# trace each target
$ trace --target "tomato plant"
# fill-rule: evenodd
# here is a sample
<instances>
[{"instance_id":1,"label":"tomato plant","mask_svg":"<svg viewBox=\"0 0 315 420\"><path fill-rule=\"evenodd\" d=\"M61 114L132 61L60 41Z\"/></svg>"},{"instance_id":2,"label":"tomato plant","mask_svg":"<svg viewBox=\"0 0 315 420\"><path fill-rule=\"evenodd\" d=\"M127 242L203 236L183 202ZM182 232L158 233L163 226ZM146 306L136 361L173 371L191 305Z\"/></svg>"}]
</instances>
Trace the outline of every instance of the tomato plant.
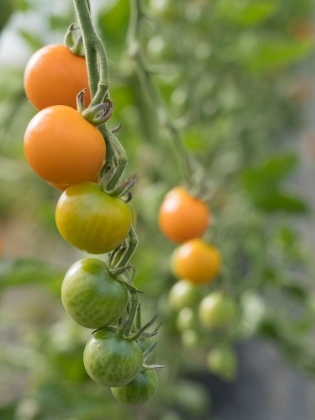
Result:
<instances>
[{"instance_id":1,"label":"tomato plant","mask_svg":"<svg viewBox=\"0 0 315 420\"><path fill-rule=\"evenodd\" d=\"M131 405L135 405L142 404L146 402L152 398L156 392L158 386L157 373L152 369L148 370L144 370L139 373L133 381L122 387L110 388L115 398L120 402Z\"/></svg>"},{"instance_id":2,"label":"tomato plant","mask_svg":"<svg viewBox=\"0 0 315 420\"><path fill-rule=\"evenodd\" d=\"M87 328L98 328L105 327L115 322L121 317L127 306L128 300L128 295L127 288L116 279L110 272L106 263L100 260L93 258L88 258L75 262L66 274L62 284L61 293L62 302L69 315L79 324Z\"/></svg>"},{"instance_id":3,"label":"tomato plant","mask_svg":"<svg viewBox=\"0 0 315 420\"><path fill-rule=\"evenodd\" d=\"M219 292L215 292L206 296L201 302L199 306L199 317L201 324L205 327L210 329L215 328L223 328L230 324L234 319L237 314L237 307L235 301L230 297L223 294Z\"/></svg>"},{"instance_id":4,"label":"tomato plant","mask_svg":"<svg viewBox=\"0 0 315 420\"><path fill-rule=\"evenodd\" d=\"M87 106L91 100L88 85L88 78L85 58L76 55L63 45L47 45L35 52L28 62L24 74L24 86L27 97L35 108L39 110L55 105L65 105L76 109L76 97L78 93L86 88L85 101Z\"/></svg>"},{"instance_id":5,"label":"tomato plant","mask_svg":"<svg viewBox=\"0 0 315 420\"><path fill-rule=\"evenodd\" d=\"M119 198L111 196L102 191L99 185L94 183L83 183L69 187L61 196L57 204L56 211L56 223L59 231L63 238L71 244L81 250L93 254L101 254L111 251L121 244L126 237L131 227L131 216L130 211L126 203Z\"/></svg>"},{"instance_id":6,"label":"tomato plant","mask_svg":"<svg viewBox=\"0 0 315 420\"><path fill-rule=\"evenodd\" d=\"M195 285L202 285L213 281L219 272L221 264L221 256L218 250L214 247L205 243L199 239L193 239L181 245L174 251L172 258L172 268L175 275L179 278L183 278L188 280Z\"/></svg>"},{"instance_id":7,"label":"tomato plant","mask_svg":"<svg viewBox=\"0 0 315 420\"><path fill-rule=\"evenodd\" d=\"M142 368L143 360L143 354L141 349L136 341L132 341L119 337L114 330L108 328L96 331L88 342L85 348L83 358L85 368L90 377L97 383L111 387L119 387L127 384L134 380Z\"/></svg>"},{"instance_id":8,"label":"tomato plant","mask_svg":"<svg viewBox=\"0 0 315 420\"><path fill-rule=\"evenodd\" d=\"M93 181L104 161L106 148L103 137L97 128L83 118L81 114L75 110L66 106L61 105L47 108L36 114L30 122L26 130L24 138L24 148L26 159L33 170L43 179L50 183L60 186L65 186L87 181Z\"/></svg>"},{"instance_id":9,"label":"tomato plant","mask_svg":"<svg viewBox=\"0 0 315 420\"><path fill-rule=\"evenodd\" d=\"M169 192L164 199L159 211L159 226L164 235L173 241L178 243L182 243L191 239L200 237L205 233L210 221L210 213L206 204L201 200L192 196L182 187L176 187Z\"/></svg>"}]
</instances>

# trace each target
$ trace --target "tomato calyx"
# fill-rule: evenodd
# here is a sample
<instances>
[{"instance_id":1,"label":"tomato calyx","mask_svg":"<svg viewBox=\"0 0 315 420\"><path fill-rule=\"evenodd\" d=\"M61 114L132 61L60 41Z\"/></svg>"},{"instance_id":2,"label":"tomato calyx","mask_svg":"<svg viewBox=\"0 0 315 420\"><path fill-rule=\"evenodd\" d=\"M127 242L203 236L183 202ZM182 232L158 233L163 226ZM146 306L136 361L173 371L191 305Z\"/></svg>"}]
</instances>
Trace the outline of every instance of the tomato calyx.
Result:
<instances>
[{"instance_id":1,"label":"tomato calyx","mask_svg":"<svg viewBox=\"0 0 315 420\"><path fill-rule=\"evenodd\" d=\"M102 173L105 173L101 179L100 183L101 189L109 195L113 197L122 197L127 196L127 200L124 201L130 201L132 196L130 196L130 191L134 185L137 179L137 174L132 174L129 178L112 189L109 189L108 186L111 180L111 179L115 172L116 168L108 166Z\"/></svg>"},{"instance_id":2,"label":"tomato calyx","mask_svg":"<svg viewBox=\"0 0 315 420\"><path fill-rule=\"evenodd\" d=\"M107 122L111 118L113 111L113 104L107 97L105 101L95 105L90 106L81 112L82 116L89 122L95 126L99 126ZM78 102L80 103L79 107L81 110L82 103L81 96L85 94L80 92L78 95L77 103Z\"/></svg>"},{"instance_id":3,"label":"tomato calyx","mask_svg":"<svg viewBox=\"0 0 315 420\"><path fill-rule=\"evenodd\" d=\"M73 54L81 57L85 57L85 52L84 48L82 35L78 36L76 40L74 37L74 32L80 29L78 26L77 28L73 22L68 28L65 34L64 39L64 44Z\"/></svg>"},{"instance_id":4,"label":"tomato calyx","mask_svg":"<svg viewBox=\"0 0 315 420\"><path fill-rule=\"evenodd\" d=\"M147 364L147 363L153 352L157 344L157 342L155 342L144 352L143 357L144 358L143 365L141 372L161 368L165 368L165 366L160 364Z\"/></svg>"}]
</instances>

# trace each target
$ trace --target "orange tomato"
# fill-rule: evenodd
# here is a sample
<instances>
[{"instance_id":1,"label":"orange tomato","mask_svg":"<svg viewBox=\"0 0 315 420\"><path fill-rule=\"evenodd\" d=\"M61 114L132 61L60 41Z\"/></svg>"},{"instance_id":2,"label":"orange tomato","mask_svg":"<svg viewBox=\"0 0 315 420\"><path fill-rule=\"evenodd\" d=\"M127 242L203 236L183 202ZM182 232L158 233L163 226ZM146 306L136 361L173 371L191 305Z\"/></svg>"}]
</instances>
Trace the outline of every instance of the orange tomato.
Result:
<instances>
[{"instance_id":1,"label":"orange tomato","mask_svg":"<svg viewBox=\"0 0 315 420\"><path fill-rule=\"evenodd\" d=\"M68 48L62 45L49 45L40 49L31 57L26 66L24 76L24 86L27 97L36 109L41 110L47 107L55 105L65 105L76 109L76 95L86 87L85 101L87 106L91 101L88 83L88 77L85 58L77 56L71 52Z\"/></svg>"},{"instance_id":2,"label":"orange tomato","mask_svg":"<svg viewBox=\"0 0 315 420\"><path fill-rule=\"evenodd\" d=\"M208 226L210 219L210 212L206 204L201 200L192 196L182 187L177 187L173 189L166 195L159 211L159 226L164 235L176 243L182 243L191 239L201 237L205 232Z\"/></svg>"},{"instance_id":3,"label":"orange tomato","mask_svg":"<svg viewBox=\"0 0 315 420\"><path fill-rule=\"evenodd\" d=\"M214 247L205 243L199 239L193 239L179 246L174 252L172 258L172 268L175 275L179 278L184 278L196 285L202 285L213 281L219 272L221 264L221 256L219 251Z\"/></svg>"},{"instance_id":4,"label":"orange tomato","mask_svg":"<svg viewBox=\"0 0 315 420\"><path fill-rule=\"evenodd\" d=\"M87 181L94 181L104 161L106 149L103 137L99 130L83 118L81 114L72 108L61 105L47 108L39 112L30 122L26 130L24 138L24 149L27 161L31 167L41 178L50 183L60 186L68 186Z\"/></svg>"}]
</instances>

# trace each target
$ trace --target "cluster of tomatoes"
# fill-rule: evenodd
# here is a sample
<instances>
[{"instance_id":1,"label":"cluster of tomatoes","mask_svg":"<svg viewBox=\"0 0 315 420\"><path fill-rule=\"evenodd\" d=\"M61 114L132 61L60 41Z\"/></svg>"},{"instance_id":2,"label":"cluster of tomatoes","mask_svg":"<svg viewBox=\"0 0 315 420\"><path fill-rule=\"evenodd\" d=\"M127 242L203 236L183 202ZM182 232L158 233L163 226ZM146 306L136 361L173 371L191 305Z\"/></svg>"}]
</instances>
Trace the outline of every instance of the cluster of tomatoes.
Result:
<instances>
[{"instance_id":1,"label":"cluster of tomatoes","mask_svg":"<svg viewBox=\"0 0 315 420\"><path fill-rule=\"evenodd\" d=\"M86 88L85 103L89 104L91 100L88 87L88 79L85 59L72 53L68 48L61 45L51 45L42 48L33 55L26 67L24 80L25 90L30 102L39 111L30 122L25 132L24 143L25 156L29 164L39 177L58 189L63 190L56 207L56 223L59 231L65 240L80 250L93 255L111 253L108 262L95 258L86 258L76 262L67 272L63 281L61 291L62 302L69 315L81 326L95 330L84 351L83 360L87 373L95 382L111 388L116 399L126 404L140 404L151 398L157 389L157 376L153 368L145 364L147 355L152 351L143 352L139 340L144 329L137 328L131 323L130 314L136 290L131 283L129 267L125 265L129 234L133 231L131 214L127 204L124 200L125 194L123 189L107 191L108 174L103 177L99 175L106 156L106 140L97 127L100 118L93 124L75 109L77 94Z\"/></svg>"},{"instance_id":2,"label":"cluster of tomatoes","mask_svg":"<svg viewBox=\"0 0 315 420\"><path fill-rule=\"evenodd\" d=\"M232 297L220 291L209 292L204 286L210 285L216 278L220 271L221 265L221 255L218 249L201 239L209 227L211 215L208 207L203 200L193 196L184 187L177 187L168 192L162 203L159 212L159 223L160 229L165 236L174 242L180 244L175 250L171 259L172 271L178 280L173 286L169 293L169 306L177 312L177 328L181 333L182 343L188 347L194 347L200 345L202 330L209 331L215 331L224 330L237 315L237 305ZM236 359L233 349L225 345L221 345L212 349L207 355L207 365L210 371L217 374L227 380L234 379L236 371Z\"/></svg>"}]
</instances>

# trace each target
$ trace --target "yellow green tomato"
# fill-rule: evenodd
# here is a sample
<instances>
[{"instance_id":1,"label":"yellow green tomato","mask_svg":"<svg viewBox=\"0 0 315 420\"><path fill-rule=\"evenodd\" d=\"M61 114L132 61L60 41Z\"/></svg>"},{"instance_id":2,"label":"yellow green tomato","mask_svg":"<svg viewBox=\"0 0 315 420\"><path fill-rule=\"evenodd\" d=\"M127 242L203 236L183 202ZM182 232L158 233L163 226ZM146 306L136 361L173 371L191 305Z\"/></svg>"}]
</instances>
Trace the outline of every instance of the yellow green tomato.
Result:
<instances>
[{"instance_id":1,"label":"yellow green tomato","mask_svg":"<svg viewBox=\"0 0 315 420\"><path fill-rule=\"evenodd\" d=\"M196 327L197 326L197 322L196 317L194 312L191 308L185 307L185 308L181 309L177 316L176 323L177 327L179 331L183 331L188 329L192 329Z\"/></svg>"},{"instance_id":2,"label":"yellow green tomato","mask_svg":"<svg viewBox=\"0 0 315 420\"><path fill-rule=\"evenodd\" d=\"M215 292L208 295L202 300L199 306L199 318L202 325L207 328L212 329L219 328L223 328L229 325L234 319L237 313L237 307L235 301L230 297L223 294L219 292Z\"/></svg>"},{"instance_id":3,"label":"yellow green tomato","mask_svg":"<svg viewBox=\"0 0 315 420\"><path fill-rule=\"evenodd\" d=\"M225 346L226 347L220 347L213 349L208 353L207 360L207 366L210 372L215 374L225 380L230 381L234 380L237 374L237 358L235 353L233 349L229 347Z\"/></svg>"},{"instance_id":4,"label":"yellow green tomato","mask_svg":"<svg viewBox=\"0 0 315 420\"><path fill-rule=\"evenodd\" d=\"M71 186L64 191L57 204L56 213L56 223L59 231L65 240L82 251L92 254L101 254L109 252L113 250L122 243L128 234L131 226L131 214L127 204L119 198L110 196L103 191L98 184L87 182L86 183L78 184Z\"/></svg>"},{"instance_id":5,"label":"yellow green tomato","mask_svg":"<svg viewBox=\"0 0 315 420\"><path fill-rule=\"evenodd\" d=\"M185 329L181 334L181 343L187 348L196 348L201 342L201 338L199 334L196 330L192 329Z\"/></svg>"},{"instance_id":6,"label":"yellow green tomato","mask_svg":"<svg viewBox=\"0 0 315 420\"><path fill-rule=\"evenodd\" d=\"M183 279L175 283L171 289L169 293L169 304L172 309L177 310L185 307L189 307L194 305L198 299L199 295L198 289L190 281Z\"/></svg>"}]
</instances>

